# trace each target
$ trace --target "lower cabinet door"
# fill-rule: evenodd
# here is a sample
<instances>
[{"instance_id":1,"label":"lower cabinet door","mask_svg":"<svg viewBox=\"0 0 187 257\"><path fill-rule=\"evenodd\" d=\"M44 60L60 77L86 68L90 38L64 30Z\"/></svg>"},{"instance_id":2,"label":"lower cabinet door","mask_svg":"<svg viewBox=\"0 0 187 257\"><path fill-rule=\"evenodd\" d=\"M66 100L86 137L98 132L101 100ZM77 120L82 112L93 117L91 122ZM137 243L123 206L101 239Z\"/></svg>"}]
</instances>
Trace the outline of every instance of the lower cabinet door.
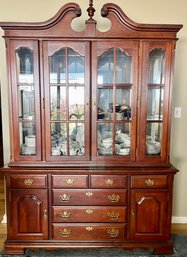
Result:
<instances>
[{"instance_id":1,"label":"lower cabinet door","mask_svg":"<svg viewBox=\"0 0 187 257\"><path fill-rule=\"evenodd\" d=\"M168 210L170 209L168 205L168 200L169 194L166 192L161 192L153 190L132 190L131 193L130 219L130 239L135 240L154 240L165 239L169 238L170 233L170 219L171 217Z\"/></svg>"},{"instance_id":2,"label":"lower cabinet door","mask_svg":"<svg viewBox=\"0 0 187 257\"><path fill-rule=\"evenodd\" d=\"M9 208L11 208L11 220L10 220L12 231L10 236L12 240L13 239L29 240L36 239L48 239L48 210L47 206L48 198L48 194L47 189L16 189L11 191L11 201L9 204Z\"/></svg>"}]
</instances>

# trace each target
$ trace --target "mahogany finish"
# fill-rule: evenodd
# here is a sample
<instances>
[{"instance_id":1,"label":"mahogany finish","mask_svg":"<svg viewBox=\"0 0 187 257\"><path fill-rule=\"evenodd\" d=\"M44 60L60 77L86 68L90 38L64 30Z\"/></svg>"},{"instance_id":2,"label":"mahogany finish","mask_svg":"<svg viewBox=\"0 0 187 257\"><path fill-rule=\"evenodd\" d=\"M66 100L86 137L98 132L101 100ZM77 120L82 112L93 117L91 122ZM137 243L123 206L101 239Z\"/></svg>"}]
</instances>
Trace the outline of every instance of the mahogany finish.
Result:
<instances>
[{"instance_id":1,"label":"mahogany finish","mask_svg":"<svg viewBox=\"0 0 187 257\"><path fill-rule=\"evenodd\" d=\"M177 169L170 164L169 153L170 147L171 107L174 54L177 33L183 25L163 25L139 24L129 19L119 7L114 4L104 4L100 14L111 21L111 28L105 32L97 31L96 22L93 18L95 10L93 6L93 1L89 1L88 14L85 30L81 32L74 31L71 27L72 20L81 15L81 8L75 3L65 4L54 17L47 21L36 23L0 23L3 30L7 49L7 59L9 80L10 128L11 154L9 166L1 169L6 176L7 212L7 239L4 246L6 254L23 254L26 248L36 249L40 248L49 249L85 247L122 247L126 249L141 248L146 249L153 248L155 254L169 254L173 252L173 243L171 239L171 226L173 179ZM71 111L76 107L76 112Z\"/></svg>"}]
</instances>

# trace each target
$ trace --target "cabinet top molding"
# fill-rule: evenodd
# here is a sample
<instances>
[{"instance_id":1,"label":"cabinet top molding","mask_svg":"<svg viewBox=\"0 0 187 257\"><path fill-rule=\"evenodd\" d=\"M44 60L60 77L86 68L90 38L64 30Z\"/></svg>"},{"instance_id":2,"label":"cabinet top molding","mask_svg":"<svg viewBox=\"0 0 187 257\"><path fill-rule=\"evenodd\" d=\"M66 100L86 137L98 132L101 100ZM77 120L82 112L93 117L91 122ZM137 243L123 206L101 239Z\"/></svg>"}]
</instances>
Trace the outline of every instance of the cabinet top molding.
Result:
<instances>
[{"instance_id":1,"label":"cabinet top molding","mask_svg":"<svg viewBox=\"0 0 187 257\"><path fill-rule=\"evenodd\" d=\"M74 3L69 3L65 5L59 10L55 16L48 20L43 22L0 22L0 26L5 32L5 37L23 37L33 38L37 37L42 38L48 37L55 38L78 38L80 41L80 38L115 38L142 39L146 38L165 39L176 39L176 33L184 26L173 24L143 24L137 23L128 18L121 8L115 4L110 3L104 4L101 10L101 15L111 21L111 27L108 31L104 32L98 31L96 27L96 22L93 18L95 10L93 6L93 1L89 1L89 6L87 10L89 18L86 22L86 26L84 30L80 32L77 32L72 29L71 24L72 20L77 17L81 16L81 10L78 4Z\"/></svg>"}]
</instances>

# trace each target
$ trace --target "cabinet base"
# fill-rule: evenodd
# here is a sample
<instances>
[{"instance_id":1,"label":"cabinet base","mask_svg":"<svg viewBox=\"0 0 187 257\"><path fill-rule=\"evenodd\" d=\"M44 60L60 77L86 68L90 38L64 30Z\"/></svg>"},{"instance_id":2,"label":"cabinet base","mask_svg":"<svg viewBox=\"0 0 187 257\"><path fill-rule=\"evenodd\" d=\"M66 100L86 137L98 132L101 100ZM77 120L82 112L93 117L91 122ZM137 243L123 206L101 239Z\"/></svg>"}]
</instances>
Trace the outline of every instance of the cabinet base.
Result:
<instances>
[{"instance_id":1,"label":"cabinet base","mask_svg":"<svg viewBox=\"0 0 187 257\"><path fill-rule=\"evenodd\" d=\"M172 254L173 252L173 242L171 239L170 241L158 242L114 242L106 243L99 242L101 243L91 242L85 242L81 244L80 242L70 242L66 243L62 242L56 242L52 241L44 242L14 242L6 241L5 244L4 254L7 255L24 255L26 249L37 250L37 249L50 250L55 250L69 248L73 249L77 248L123 248L125 252L127 250L140 249L144 250L153 249L153 253L152 251L151 254L159 255L160 254Z\"/></svg>"}]
</instances>

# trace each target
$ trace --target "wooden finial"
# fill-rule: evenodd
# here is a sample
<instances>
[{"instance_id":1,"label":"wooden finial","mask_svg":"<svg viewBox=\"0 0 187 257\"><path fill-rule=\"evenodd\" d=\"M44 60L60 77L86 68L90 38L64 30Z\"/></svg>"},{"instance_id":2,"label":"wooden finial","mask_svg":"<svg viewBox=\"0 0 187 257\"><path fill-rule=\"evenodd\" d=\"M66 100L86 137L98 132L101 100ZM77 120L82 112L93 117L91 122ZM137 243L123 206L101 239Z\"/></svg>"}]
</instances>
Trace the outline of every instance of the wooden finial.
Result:
<instances>
[{"instance_id":1,"label":"wooden finial","mask_svg":"<svg viewBox=\"0 0 187 257\"><path fill-rule=\"evenodd\" d=\"M93 6L93 0L89 0L89 6L87 10L89 18L89 20L94 20L92 18L94 15L95 10Z\"/></svg>"}]
</instances>

